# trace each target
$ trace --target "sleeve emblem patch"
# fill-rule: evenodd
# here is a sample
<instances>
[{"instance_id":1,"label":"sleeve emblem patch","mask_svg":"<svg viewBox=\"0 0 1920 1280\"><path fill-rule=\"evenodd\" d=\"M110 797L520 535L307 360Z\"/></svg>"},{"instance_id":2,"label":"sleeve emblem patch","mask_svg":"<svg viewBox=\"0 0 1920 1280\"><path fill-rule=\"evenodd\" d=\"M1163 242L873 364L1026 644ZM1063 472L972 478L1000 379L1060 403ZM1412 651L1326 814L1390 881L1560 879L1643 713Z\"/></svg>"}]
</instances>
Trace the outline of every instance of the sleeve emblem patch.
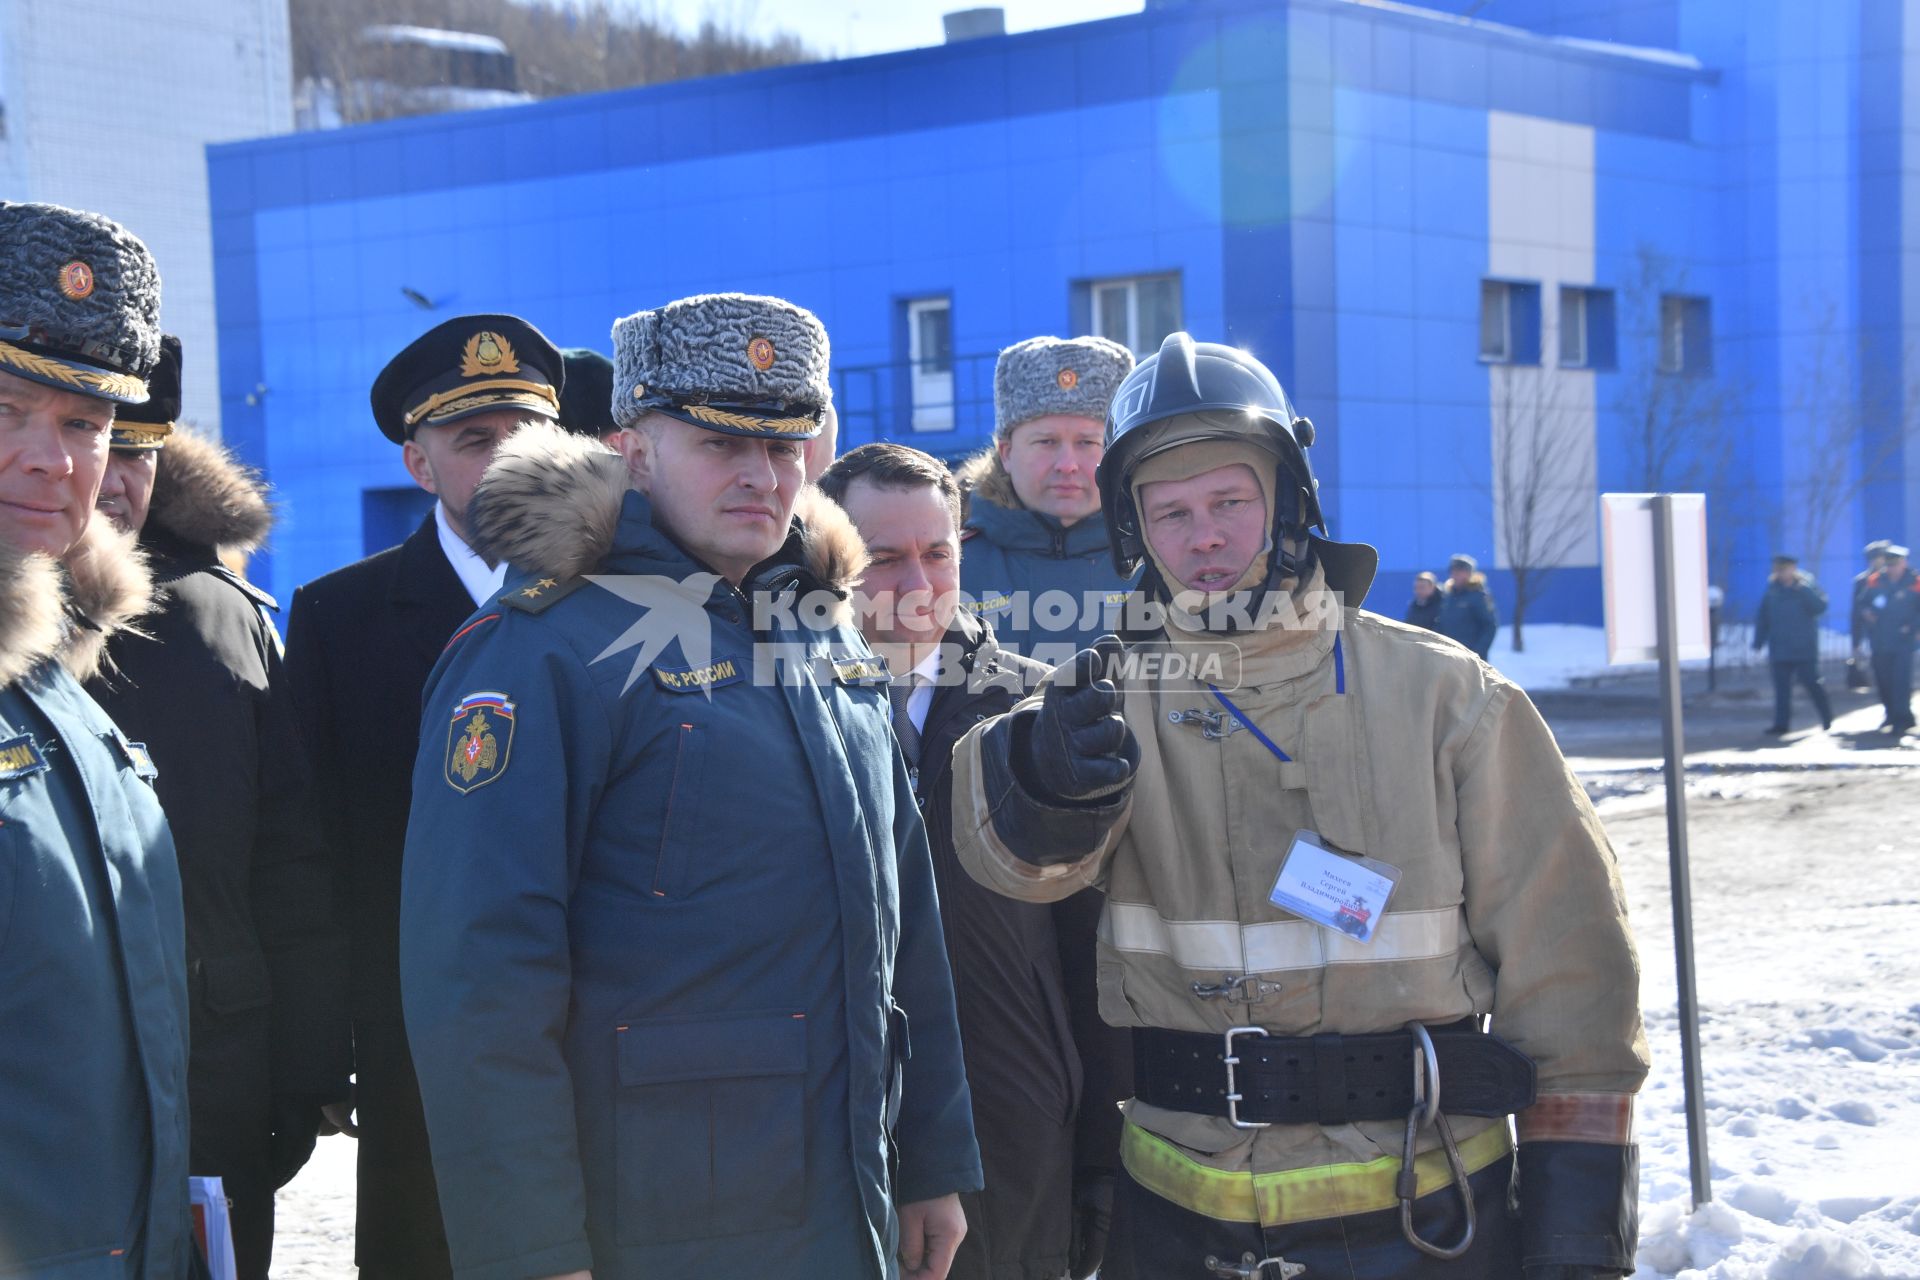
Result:
<instances>
[{"instance_id":1,"label":"sleeve emblem patch","mask_svg":"<svg viewBox=\"0 0 1920 1280\"><path fill-rule=\"evenodd\" d=\"M445 771L446 780L456 791L465 794L498 779L508 768L515 725L515 706L503 693L477 692L462 699L452 713Z\"/></svg>"}]
</instances>

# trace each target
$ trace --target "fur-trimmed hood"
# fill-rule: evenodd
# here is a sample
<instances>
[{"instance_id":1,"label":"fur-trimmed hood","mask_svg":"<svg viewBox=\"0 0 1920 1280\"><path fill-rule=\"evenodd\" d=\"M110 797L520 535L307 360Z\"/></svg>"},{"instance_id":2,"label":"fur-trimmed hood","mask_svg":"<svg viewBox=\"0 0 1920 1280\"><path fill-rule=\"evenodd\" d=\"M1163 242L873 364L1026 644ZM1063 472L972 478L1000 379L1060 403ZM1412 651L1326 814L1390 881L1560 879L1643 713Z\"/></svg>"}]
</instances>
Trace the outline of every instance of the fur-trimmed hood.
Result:
<instances>
[{"instance_id":1,"label":"fur-trimmed hood","mask_svg":"<svg viewBox=\"0 0 1920 1280\"><path fill-rule=\"evenodd\" d=\"M955 470L956 480L968 504L976 495L996 505L1010 509L1021 509L1023 505L1015 492L1010 476L1000 458L996 447L990 446L961 463Z\"/></svg>"},{"instance_id":2,"label":"fur-trimmed hood","mask_svg":"<svg viewBox=\"0 0 1920 1280\"><path fill-rule=\"evenodd\" d=\"M188 543L224 552L252 553L264 542L274 523L264 480L219 443L176 426L160 453L147 525Z\"/></svg>"},{"instance_id":3,"label":"fur-trimmed hood","mask_svg":"<svg viewBox=\"0 0 1920 1280\"><path fill-rule=\"evenodd\" d=\"M537 423L521 427L501 445L469 507L469 526L475 550L489 559L540 576L563 579L598 572L612 553L629 483L625 460L596 440L566 432L553 424ZM843 511L810 483L796 502L790 548L796 543L808 570L831 590L846 595L864 572L868 558L856 529Z\"/></svg>"},{"instance_id":4,"label":"fur-trimmed hood","mask_svg":"<svg viewBox=\"0 0 1920 1280\"><path fill-rule=\"evenodd\" d=\"M39 553L24 555L0 545L0 688L10 687L46 660L57 657L76 680L84 681L97 674L108 637L130 625L149 606L152 589L145 561L132 536L118 533L102 515L90 521L87 533L61 564Z\"/></svg>"}]
</instances>

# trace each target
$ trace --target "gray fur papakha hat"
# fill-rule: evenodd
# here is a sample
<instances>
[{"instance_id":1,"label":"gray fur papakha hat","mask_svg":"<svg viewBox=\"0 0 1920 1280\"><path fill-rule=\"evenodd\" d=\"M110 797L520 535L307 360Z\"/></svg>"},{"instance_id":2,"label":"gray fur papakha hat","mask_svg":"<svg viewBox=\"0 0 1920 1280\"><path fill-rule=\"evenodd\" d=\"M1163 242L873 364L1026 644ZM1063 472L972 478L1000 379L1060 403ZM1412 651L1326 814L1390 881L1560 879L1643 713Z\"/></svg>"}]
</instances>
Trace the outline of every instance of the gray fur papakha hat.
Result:
<instances>
[{"instance_id":1,"label":"gray fur papakha hat","mask_svg":"<svg viewBox=\"0 0 1920 1280\"><path fill-rule=\"evenodd\" d=\"M1134 355L1124 346L1108 339L1092 336L1073 339L1037 336L1001 350L995 369L996 438L1003 438L1016 427L1041 417L1064 413L1105 423L1113 395L1135 365Z\"/></svg>"},{"instance_id":2,"label":"gray fur papakha hat","mask_svg":"<svg viewBox=\"0 0 1920 1280\"><path fill-rule=\"evenodd\" d=\"M613 330L615 369L612 410L615 424L629 428L656 411L711 430L747 436L810 439L819 433L824 409L830 399L828 338L822 323L810 311L778 298L731 293L693 296L616 321Z\"/></svg>"},{"instance_id":3,"label":"gray fur papakha hat","mask_svg":"<svg viewBox=\"0 0 1920 1280\"><path fill-rule=\"evenodd\" d=\"M160 354L160 277L146 245L120 225L100 215L49 204L0 202L0 371L50 386L122 404L143 404L148 397L147 380Z\"/></svg>"}]
</instances>

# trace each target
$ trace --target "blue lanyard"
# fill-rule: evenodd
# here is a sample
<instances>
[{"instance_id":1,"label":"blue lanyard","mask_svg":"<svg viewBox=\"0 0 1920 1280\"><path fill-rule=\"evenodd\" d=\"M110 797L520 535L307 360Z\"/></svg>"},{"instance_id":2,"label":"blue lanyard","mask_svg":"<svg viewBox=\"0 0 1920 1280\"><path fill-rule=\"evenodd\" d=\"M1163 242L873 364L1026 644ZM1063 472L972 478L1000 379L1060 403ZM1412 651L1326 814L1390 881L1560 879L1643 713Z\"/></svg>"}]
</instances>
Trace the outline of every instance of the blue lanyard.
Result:
<instances>
[{"instance_id":1,"label":"blue lanyard","mask_svg":"<svg viewBox=\"0 0 1920 1280\"><path fill-rule=\"evenodd\" d=\"M1282 762L1291 762L1291 758L1265 733L1223 692L1216 686L1209 683L1208 687L1213 695L1241 726L1250 732L1259 742ZM1336 635L1333 650L1337 694L1344 695L1345 687L1344 659L1340 638Z\"/></svg>"}]
</instances>

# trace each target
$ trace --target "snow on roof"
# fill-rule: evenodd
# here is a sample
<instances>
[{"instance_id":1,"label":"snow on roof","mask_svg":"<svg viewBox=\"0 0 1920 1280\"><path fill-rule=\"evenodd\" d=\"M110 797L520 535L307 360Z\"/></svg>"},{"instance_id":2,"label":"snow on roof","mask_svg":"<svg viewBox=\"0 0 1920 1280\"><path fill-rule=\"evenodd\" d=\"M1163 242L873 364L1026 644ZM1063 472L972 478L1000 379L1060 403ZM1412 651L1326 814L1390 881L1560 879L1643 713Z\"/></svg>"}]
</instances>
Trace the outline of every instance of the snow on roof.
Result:
<instances>
[{"instance_id":1,"label":"snow on roof","mask_svg":"<svg viewBox=\"0 0 1920 1280\"><path fill-rule=\"evenodd\" d=\"M507 45L498 38L480 34L396 24L367 26L361 30L360 37L363 41L398 44L418 44L457 51L498 54L509 53Z\"/></svg>"},{"instance_id":2,"label":"snow on roof","mask_svg":"<svg viewBox=\"0 0 1920 1280\"><path fill-rule=\"evenodd\" d=\"M1520 38L1592 54L1622 58L1688 71L1705 71L1705 65L1695 56L1672 50L1574 37L1545 35L1528 29L1482 19L1447 13L1396 0L1335 0L1335 2L1396 13L1408 17L1454 25L1482 32Z\"/></svg>"}]
</instances>

